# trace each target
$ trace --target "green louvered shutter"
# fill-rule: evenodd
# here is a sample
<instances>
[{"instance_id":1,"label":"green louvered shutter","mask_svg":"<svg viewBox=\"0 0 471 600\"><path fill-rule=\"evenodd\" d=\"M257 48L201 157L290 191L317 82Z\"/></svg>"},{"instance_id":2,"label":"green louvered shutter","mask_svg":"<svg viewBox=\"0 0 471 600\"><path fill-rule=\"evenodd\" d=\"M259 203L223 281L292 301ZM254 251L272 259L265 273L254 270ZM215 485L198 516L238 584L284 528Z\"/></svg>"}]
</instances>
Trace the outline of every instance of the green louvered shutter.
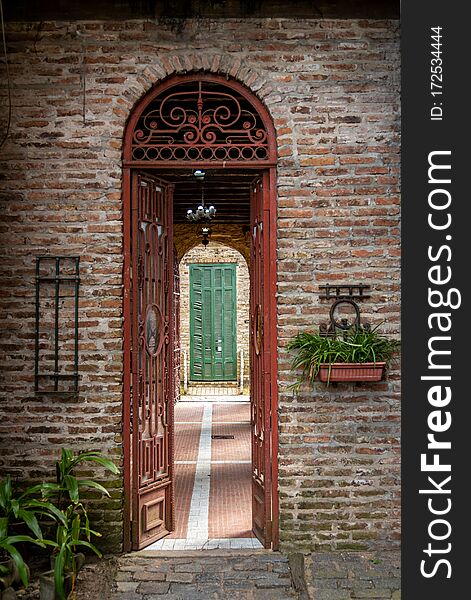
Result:
<instances>
[{"instance_id":1,"label":"green louvered shutter","mask_svg":"<svg viewBox=\"0 0 471 600\"><path fill-rule=\"evenodd\" d=\"M190 271L191 277L190 299L191 305L191 319L190 323L191 335L191 379L203 380L203 314L202 273L201 269L192 267Z\"/></svg>"},{"instance_id":2,"label":"green louvered shutter","mask_svg":"<svg viewBox=\"0 0 471 600\"><path fill-rule=\"evenodd\" d=\"M190 265L190 379L196 381L222 381L235 380L237 371L236 352L236 289L235 264L213 264L209 265Z\"/></svg>"}]
</instances>

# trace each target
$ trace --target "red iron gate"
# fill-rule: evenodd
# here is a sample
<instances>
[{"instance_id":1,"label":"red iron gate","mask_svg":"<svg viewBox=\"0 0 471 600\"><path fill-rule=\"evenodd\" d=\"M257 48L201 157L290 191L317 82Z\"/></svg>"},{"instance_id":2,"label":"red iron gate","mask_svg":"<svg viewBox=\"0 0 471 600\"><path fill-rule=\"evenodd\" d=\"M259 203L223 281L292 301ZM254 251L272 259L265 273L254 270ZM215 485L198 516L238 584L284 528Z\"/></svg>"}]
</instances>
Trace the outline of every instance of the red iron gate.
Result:
<instances>
[{"instance_id":1,"label":"red iron gate","mask_svg":"<svg viewBox=\"0 0 471 600\"><path fill-rule=\"evenodd\" d=\"M270 548L272 541L272 507L271 490L272 471L271 414L271 387L270 372L271 368L270 317L270 297L271 293L269 249L270 231L269 207L264 206L264 186L268 188L269 182L268 175L255 182L251 194L251 292L250 296L251 328L250 344L251 376L250 387L251 393L252 503L252 523L253 531L266 548Z\"/></svg>"},{"instance_id":2,"label":"red iron gate","mask_svg":"<svg viewBox=\"0 0 471 600\"><path fill-rule=\"evenodd\" d=\"M172 487L173 483L173 448L172 431L174 395L173 339L173 247L172 186L150 175L134 172L132 184L132 267L131 290L132 367L131 371L132 399L131 411L132 435L132 549L139 549L162 537L173 529Z\"/></svg>"}]
</instances>

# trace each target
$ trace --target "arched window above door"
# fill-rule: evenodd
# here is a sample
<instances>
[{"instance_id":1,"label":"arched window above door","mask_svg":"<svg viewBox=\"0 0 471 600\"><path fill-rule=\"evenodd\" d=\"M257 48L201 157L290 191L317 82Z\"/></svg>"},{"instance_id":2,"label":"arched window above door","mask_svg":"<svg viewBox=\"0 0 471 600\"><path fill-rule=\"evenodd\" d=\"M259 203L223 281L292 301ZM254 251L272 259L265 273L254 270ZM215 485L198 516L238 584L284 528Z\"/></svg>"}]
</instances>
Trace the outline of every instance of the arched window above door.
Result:
<instances>
[{"instance_id":1,"label":"arched window above door","mask_svg":"<svg viewBox=\"0 0 471 600\"><path fill-rule=\"evenodd\" d=\"M267 166L276 161L275 140L273 125L267 111L261 102L241 84L216 75L176 75L147 94L137 106L127 127L124 156L125 162L144 165L149 163L172 164L203 163L229 165L249 163Z\"/></svg>"}]
</instances>

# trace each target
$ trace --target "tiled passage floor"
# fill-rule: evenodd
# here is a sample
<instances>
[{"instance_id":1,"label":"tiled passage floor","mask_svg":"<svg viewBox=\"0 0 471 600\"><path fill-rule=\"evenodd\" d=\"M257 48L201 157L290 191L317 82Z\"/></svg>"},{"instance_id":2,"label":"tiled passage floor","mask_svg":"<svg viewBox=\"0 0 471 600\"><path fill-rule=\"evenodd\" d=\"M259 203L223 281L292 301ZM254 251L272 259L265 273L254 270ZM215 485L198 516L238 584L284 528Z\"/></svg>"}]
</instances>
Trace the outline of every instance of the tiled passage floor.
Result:
<instances>
[{"instance_id":1,"label":"tiled passage floor","mask_svg":"<svg viewBox=\"0 0 471 600\"><path fill-rule=\"evenodd\" d=\"M176 529L171 535L149 546L147 550L157 550L215 548L261 548L260 542L252 535L251 514L251 461L250 438L250 402L227 402L227 397L215 400L213 396L209 402L190 402L180 401L175 408L175 493Z\"/></svg>"}]
</instances>

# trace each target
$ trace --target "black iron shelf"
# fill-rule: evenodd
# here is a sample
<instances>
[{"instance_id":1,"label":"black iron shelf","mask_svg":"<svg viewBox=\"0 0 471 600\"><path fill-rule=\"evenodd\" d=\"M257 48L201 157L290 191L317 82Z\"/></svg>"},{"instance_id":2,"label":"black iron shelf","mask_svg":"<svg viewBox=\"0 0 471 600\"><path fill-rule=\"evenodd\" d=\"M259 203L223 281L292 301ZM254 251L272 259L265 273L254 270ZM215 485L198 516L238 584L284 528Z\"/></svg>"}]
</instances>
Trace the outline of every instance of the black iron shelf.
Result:
<instances>
[{"instance_id":1,"label":"black iron shelf","mask_svg":"<svg viewBox=\"0 0 471 600\"><path fill-rule=\"evenodd\" d=\"M364 292L369 292L371 285L359 283L354 285L350 284L328 285L320 285L318 289L323 290L319 297L326 300L335 299L365 299L370 297L370 294Z\"/></svg>"}]
</instances>

